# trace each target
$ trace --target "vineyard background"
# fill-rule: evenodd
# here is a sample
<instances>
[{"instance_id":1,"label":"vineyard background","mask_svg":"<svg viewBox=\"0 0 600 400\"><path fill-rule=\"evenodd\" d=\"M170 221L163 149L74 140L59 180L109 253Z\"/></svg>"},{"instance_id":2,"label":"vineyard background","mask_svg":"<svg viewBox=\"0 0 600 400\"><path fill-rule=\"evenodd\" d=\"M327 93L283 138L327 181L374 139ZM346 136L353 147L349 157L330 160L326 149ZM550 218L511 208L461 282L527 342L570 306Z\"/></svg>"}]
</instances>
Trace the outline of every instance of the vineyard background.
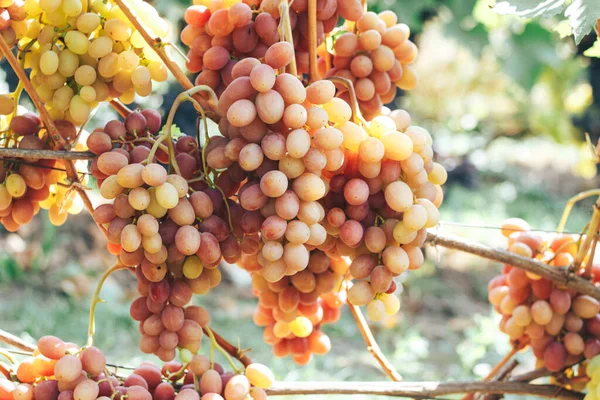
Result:
<instances>
[{"instance_id":1,"label":"vineyard background","mask_svg":"<svg viewBox=\"0 0 600 400\"><path fill-rule=\"evenodd\" d=\"M583 40L578 47L547 19L524 22L516 17L498 15L489 9L490 0L465 0L405 2L386 0L371 4L375 10L392 9L414 30L420 53L416 66L421 81L416 90L396 101L435 134L435 149L451 177L445 187L441 232L457 234L496 246L503 240L497 230L458 225L497 226L507 217L519 217L535 222L535 229L555 229L568 196L597 186L596 167L582 132L589 132L594 143L600 136L598 93L599 59L581 56L596 40L593 34ZM506 337L497 330L497 318L487 300L486 282L499 271L499 266L461 253L429 248L426 266L406 277L401 313L380 325L394 329L373 329L384 352L406 380L469 380L483 377L510 348ZM3 330L26 333L36 338L50 332L66 340L81 341L87 330L88 296L101 273L114 259L105 252L105 240L86 213L73 217L70 223L58 228L51 225L42 211L31 224L23 227L17 236L0 229L0 319ZM225 283L208 296L195 296L194 302L220 311L213 314L216 329L238 333L244 347L252 347L252 357L272 367L280 380L374 380L383 378L375 362L366 351L351 316L345 310L342 323L324 329L332 337L333 347L329 357L315 359L308 367L298 368L291 360L274 358L251 317L255 300L251 297L247 275L231 267ZM113 362L137 364L143 358L137 350L137 329L128 314L129 303L135 294L135 278L123 271L110 277L102 293L109 303L98 308L97 344ZM138 104L164 110L163 104L171 104L180 89L175 81L157 86L156 93ZM579 230L591 216L591 200L576 206L566 230ZM177 7L163 0L153 2L157 9L171 21L178 21L189 1L180 1ZM14 89L17 80L5 61L0 64L0 93ZM96 127L115 117L108 105L102 106L89 124ZM180 111L175 122L182 132L193 132L194 121ZM526 353L518 356L524 370L533 368L533 355ZM232 286L245 286L247 290L235 290L241 294L232 298Z\"/></svg>"}]
</instances>

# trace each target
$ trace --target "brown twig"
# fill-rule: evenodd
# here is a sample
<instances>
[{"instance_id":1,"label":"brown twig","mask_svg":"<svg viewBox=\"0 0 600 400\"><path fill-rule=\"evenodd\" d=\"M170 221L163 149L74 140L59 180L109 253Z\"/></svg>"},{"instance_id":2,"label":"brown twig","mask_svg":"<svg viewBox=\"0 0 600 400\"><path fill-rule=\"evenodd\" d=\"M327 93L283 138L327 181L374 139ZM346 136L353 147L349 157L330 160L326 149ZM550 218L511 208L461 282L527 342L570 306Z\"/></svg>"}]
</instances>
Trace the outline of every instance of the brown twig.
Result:
<instances>
[{"instance_id":1,"label":"brown twig","mask_svg":"<svg viewBox=\"0 0 600 400\"><path fill-rule=\"evenodd\" d=\"M309 82L311 83L318 80L317 49L317 0L308 0L308 34L309 70Z\"/></svg>"},{"instance_id":2,"label":"brown twig","mask_svg":"<svg viewBox=\"0 0 600 400\"><path fill-rule=\"evenodd\" d=\"M0 329L0 341L24 351L30 352L34 351L36 347L25 342L18 337L10 333Z\"/></svg>"},{"instance_id":3,"label":"brown twig","mask_svg":"<svg viewBox=\"0 0 600 400\"><path fill-rule=\"evenodd\" d=\"M49 134L53 141L55 150L61 150L65 148L66 144L65 140L59 132L40 98L24 70L6 42L0 35L0 50L7 60L24 87L39 113L41 119ZM67 176L73 184L75 189L80 195L87 210L92 215L94 208L85 190L80 184L78 173L72 161L66 159L64 163ZM107 233L106 228L100 225L97 225L106 236Z\"/></svg>"},{"instance_id":4,"label":"brown twig","mask_svg":"<svg viewBox=\"0 0 600 400\"><path fill-rule=\"evenodd\" d=\"M211 327L210 329L217 343L229 354L237 359L246 367L252 363L251 359L247 356L237 347L230 343L224 338L220 335ZM209 331L205 328L202 329L207 336Z\"/></svg>"},{"instance_id":5,"label":"brown twig","mask_svg":"<svg viewBox=\"0 0 600 400\"><path fill-rule=\"evenodd\" d=\"M572 289L582 294L589 295L594 298L600 300L600 289L588 280L569 273L568 268L552 267L533 259L524 257L501 249L493 249L489 247L463 238L444 236L432 233L427 233L427 241L435 246L437 245L451 249L457 250L516 267L546 278Z\"/></svg>"},{"instance_id":6,"label":"brown twig","mask_svg":"<svg viewBox=\"0 0 600 400\"><path fill-rule=\"evenodd\" d=\"M122 118L126 118L132 111L124 104L118 99L114 99L109 102L109 103L113 108Z\"/></svg>"},{"instance_id":7,"label":"brown twig","mask_svg":"<svg viewBox=\"0 0 600 400\"><path fill-rule=\"evenodd\" d=\"M499 373L503 368L512 358L518 351L517 347L513 346L510 352L505 355L490 371L487 376L486 375L481 381L492 381ZM469 400L474 398L475 393L474 393L463 396L462 400Z\"/></svg>"},{"instance_id":8,"label":"brown twig","mask_svg":"<svg viewBox=\"0 0 600 400\"><path fill-rule=\"evenodd\" d=\"M398 382L403 380L402 376L398 373L385 356L379 347L359 307L349 304L349 308L363 338L367 345L367 348L380 365L387 376L393 381Z\"/></svg>"},{"instance_id":9,"label":"brown twig","mask_svg":"<svg viewBox=\"0 0 600 400\"><path fill-rule=\"evenodd\" d=\"M266 391L269 396L286 395L327 395L331 394L342 395L377 395L395 397L428 398L447 395L478 392L483 393L515 394L530 395L548 398L570 400L583 399L584 394L552 385L539 385L517 382L481 382L476 382L276 382L271 388Z\"/></svg>"},{"instance_id":10,"label":"brown twig","mask_svg":"<svg viewBox=\"0 0 600 400\"><path fill-rule=\"evenodd\" d=\"M87 151L81 151L77 152L73 151L55 150L37 150L13 148L0 148L0 159L7 158L15 158L19 159L24 158L50 159L57 160L89 160L95 157L94 153Z\"/></svg>"},{"instance_id":11,"label":"brown twig","mask_svg":"<svg viewBox=\"0 0 600 400\"><path fill-rule=\"evenodd\" d=\"M584 240L580 247L570 268L572 272L577 272L581 264L587 255L591 245L598 232L600 225L600 197L593 206L593 212L591 220L588 226L588 229ZM591 267L593 263L593 260L589 260L584 276L588 278L591 277Z\"/></svg>"},{"instance_id":12,"label":"brown twig","mask_svg":"<svg viewBox=\"0 0 600 400\"><path fill-rule=\"evenodd\" d=\"M135 14L129 5L122 0L114 0L124 14L144 39L149 46L156 52L167 67L184 90L189 90L194 87L193 83L188 79L186 75L182 70L166 53L163 40L160 38L152 37L149 31ZM193 96L204 108L208 108L213 111L210 115L211 119L218 119L216 112L216 105L209 102L198 93Z\"/></svg>"}]
</instances>

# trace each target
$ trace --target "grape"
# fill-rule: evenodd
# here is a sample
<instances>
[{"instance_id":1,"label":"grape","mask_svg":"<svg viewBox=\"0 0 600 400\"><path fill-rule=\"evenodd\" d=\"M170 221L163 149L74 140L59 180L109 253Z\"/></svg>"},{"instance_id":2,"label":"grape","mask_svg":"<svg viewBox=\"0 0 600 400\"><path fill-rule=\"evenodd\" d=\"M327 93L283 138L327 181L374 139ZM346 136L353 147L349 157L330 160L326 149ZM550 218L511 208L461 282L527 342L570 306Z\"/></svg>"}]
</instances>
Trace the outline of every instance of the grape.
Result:
<instances>
[{"instance_id":1,"label":"grape","mask_svg":"<svg viewBox=\"0 0 600 400\"><path fill-rule=\"evenodd\" d=\"M59 359L65 355L66 349L66 344L60 339L54 336L44 336L38 340L38 349L40 353L47 357L51 359Z\"/></svg>"},{"instance_id":2,"label":"grape","mask_svg":"<svg viewBox=\"0 0 600 400\"><path fill-rule=\"evenodd\" d=\"M66 355L58 360L54 368L54 376L58 379L64 381L72 381L79 377L82 371L82 364L80 360L75 356L71 355Z\"/></svg>"}]
</instances>

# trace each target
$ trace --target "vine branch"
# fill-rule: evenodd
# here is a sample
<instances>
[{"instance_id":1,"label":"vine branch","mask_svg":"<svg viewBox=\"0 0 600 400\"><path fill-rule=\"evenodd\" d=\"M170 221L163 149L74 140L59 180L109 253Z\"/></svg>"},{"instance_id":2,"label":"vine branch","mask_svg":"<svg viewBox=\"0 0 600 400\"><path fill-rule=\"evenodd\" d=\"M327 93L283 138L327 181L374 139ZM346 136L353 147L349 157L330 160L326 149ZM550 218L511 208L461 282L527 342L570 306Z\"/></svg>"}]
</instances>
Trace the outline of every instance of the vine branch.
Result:
<instances>
[{"instance_id":1,"label":"vine branch","mask_svg":"<svg viewBox=\"0 0 600 400\"><path fill-rule=\"evenodd\" d=\"M439 246L464 252L484 258L513 266L546 278L572 289L582 294L588 295L600 301L600 288L596 287L592 282L569 272L568 268L556 267L551 267L539 261L521 256L501 249L496 249L462 238L446 236L428 232L427 237L427 242L434 246Z\"/></svg>"},{"instance_id":2,"label":"vine branch","mask_svg":"<svg viewBox=\"0 0 600 400\"><path fill-rule=\"evenodd\" d=\"M548 398L567 400L583 399L584 394L552 385L539 385L517 382L276 382L271 388L266 390L268 396L295 395L329 395L333 394L340 395L374 395L394 397L425 398L431 398L439 396L468 393L489 393L530 395Z\"/></svg>"},{"instance_id":3,"label":"vine branch","mask_svg":"<svg viewBox=\"0 0 600 400\"><path fill-rule=\"evenodd\" d=\"M398 382L403 380L402 376L397 372L390 362L385 356L381 350L374 337L359 307L349 304L348 305L354 319L365 342L368 350L377 361L387 376L392 380Z\"/></svg>"},{"instance_id":4,"label":"vine branch","mask_svg":"<svg viewBox=\"0 0 600 400\"><path fill-rule=\"evenodd\" d=\"M35 346L30 345L18 337L10 333L0 329L0 341L24 351L31 352L35 350Z\"/></svg>"},{"instance_id":5,"label":"vine branch","mask_svg":"<svg viewBox=\"0 0 600 400\"><path fill-rule=\"evenodd\" d=\"M5 158L19 158L17 159L26 158L51 159L56 160L90 160L94 158L95 154L89 151L77 151L51 150L37 150L31 149L9 148L0 148L0 159Z\"/></svg>"}]
</instances>

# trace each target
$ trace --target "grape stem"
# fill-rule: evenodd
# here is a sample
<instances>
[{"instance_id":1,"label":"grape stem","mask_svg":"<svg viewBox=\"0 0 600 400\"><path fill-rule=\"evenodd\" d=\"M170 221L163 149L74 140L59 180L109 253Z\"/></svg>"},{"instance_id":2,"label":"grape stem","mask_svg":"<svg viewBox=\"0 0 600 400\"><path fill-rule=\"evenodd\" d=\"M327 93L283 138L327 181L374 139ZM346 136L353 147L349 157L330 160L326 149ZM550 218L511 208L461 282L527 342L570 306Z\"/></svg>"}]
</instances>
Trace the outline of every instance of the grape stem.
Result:
<instances>
[{"instance_id":1,"label":"grape stem","mask_svg":"<svg viewBox=\"0 0 600 400\"><path fill-rule=\"evenodd\" d=\"M281 18L279 29L280 29L280 38L281 38L291 44L293 55L291 61L289 65L289 71L292 75L297 76L297 68L296 61L295 50L291 25L289 14L289 5L288 0L281 0L279 7Z\"/></svg>"},{"instance_id":2,"label":"grape stem","mask_svg":"<svg viewBox=\"0 0 600 400\"><path fill-rule=\"evenodd\" d=\"M215 331L211 328L203 327L203 332L209 336L212 334L216 342L223 349L230 355L237 359L246 367L252 363L251 359L247 356L246 356L242 350L236 347L221 336ZM208 332L210 329L211 334Z\"/></svg>"},{"instance_id":3,"label":"grape stem","mask_svg":"<svg viewBox=\"0 0 600 400\"><path fill-rule=\"evenodd\" d=\"M10 333L0 329L0 341L17 348L26 352L32 352L37 348L29 344L24 341L18 337Z\"/></svg>"},{"instance_id":4,"label":"grape stem","mask_svg":"<svg viewBox=\"0 0 600 400\"><path fill-rule=\"evenodd\" d=\"M354 319L364 340L367 345L367 349L380 365L387 376L393 381L398 382L403 380L402 376L397 372L388 359L384 355L376 341L359 307L348 303L349 308Z\"/></svg>"},{"instance_id":5,"label":"grape stem","mask_svg":"<svg viewBox=\"0 0 600 400\"><path fill-rule=\"evenodd\" d=\"M238 368L227 351L222 348L216 340L212 330L210 327L206 326L204 329L210 339L211 343L211 366L212 364L212 349L215 348L222 353L229 363L236 374L241 374L245 370Z\"/></svg>"},{"instance_id":6,"label":"grape stem","mask_svg":"<svg viewBox=\"0 0 600 400\"><path fill-rule=\"evenodd\" d=\"M353 84L349 79L341 77L329 77L328 80L342 85L348 90L350 99L350 104L353 116L353 120L357 125L362 126L366 128L368 127L368 123L363 117L360 111L357 98Z\"/></svg>"},{"instance_id":7,"label":"grape stem","mask_svg":"<svg viewBox=\"0 0 600 400\"><path fill-rule=\"evenodd\" d=\"M553 267L533 259L525 257L500 249L494 249L489 247L466 239L450 236L444 236L430 232L428 232L426 241L435 246L441 246L450 249L457 250L484 258L513 266L546 278L572 289L582 294L588 295L600 301L600 289L587 279L580 277L573 273L568 268L560 267Z\"/></svg>"},{"instance_id":8,"label":"grape stem","mask_svg":"<svg viewBox=\"0 0 600 400\"><path fill-rule=\"evenodd\" d=\"M499 373L503 368L512 358L518 351L518 346L513 345L510 352L505 355L490 371L481 381L492 381L495 376L499 374ZM471 393L466 395L462 397L462 400L469 400L474 398L475 393Z\"/></svg>"},{"instance_id":9,"label":"grape stem","mask_svg":"<svg viewBox=\"0 0 600 400\"><path fill-rule=\"evenodd\" d=\"M128 268L119 262L118 262L104 272L99 281L90 302L90 307L88 328L88 332L87 347L92 346L93 344L95 329L95 313L97 304L101 302L106 302L100 298L100 293L104 283L108 277L114 272L123 269Z\"/></svg>"},{"instance_id":10,"label":"grape stem","mask_svg":"<svg viewBox=\"0 0 600 400\"><path fill-rule=\"evenodd\" d=\"M317 382L275 382L273 386L266 390L267 396L296 395L369 395L411 398L433 398L455 394L472 393L505 394L526 394L545 398L569 400L582 399L585 394L554 385L504 381L498 382L371 382Z\"/></svg>"},{"instance_id":11,"label":"grape stem","mask_svg":"<svg viewBox=\"0 0 600 400\"><path fill-rule=\"evenodd\" d=\"M8 148L0 148L0 159L9 158L15 158L19 159L30 158L46 159L61 160L90 160L96 157L94 153L87 151L76 152L59 150L38 150L30 149Z\"/></svg>"},{"instance_id":12,"label":"grape stem","mask_svg":"<svg viewBox=\"0 0 600 400\"><path fill-rule=\"evenodd\" d=\"M66 142L56 127L48 112L24 70L6 42L0 34L0 51L5 57L19 79L39 113L40 117L44 124L54 144L53 147L56 150L65 148ZM64 164L68 178L74 183L80 183L77 171L72 161L66 160ZM86 208L91 215L95 210L85 190L75 185L75 188L81 197ZM100 230L107 236L107 229L97 223Z\"/></svg>"},{"instance_id":13,"label":"grape stem","mask_svg":"<svg viewBox=\"0 0 600 400\"><path fill-rule=\"evenodd\" d=\"M132 111L124 104L118 99L114 99L109 102L109 103L112 107L122 118L126 118Z\"/></svg>"},{"instance_id":14,"label":"grape stem","mask_svg":"<svg viewBox=\"0 0 600 400\"><path fill-rule=\"evenodd\" d=\"M595 245L595 239L600 228L600 196L593 207L593 212L591 220L589 224L588 229L582 244L581 245L570 268L571 271L576 273L590 250L592 243ZM588 279L591 278L591 274L593 262L593 258L589 258L587 261L585 270L583 276Z\"/></svg>"},{"instance_id":15,"label":"grape stem","mask_svg":"<svg viewBox=\"0 0 600 400\"><path fill-rule=\"evenodd\" d=\"M115 2L134 27L141 35L149 46L152 47L159 56L165 65L170 71L182 87L184 90L189 90L195 87L175 61L166 53L166 46L160 46L162 39L152 37L150 32L141 21L141 19L136 16L129 5L123 0L115 0ZM219 117L216 111L216 103L207 102L199 93L194 93L193 96L199 103L209 107L212 111L211 119L212 118L218 121Z\"/></svg>"},{"instance_id":16,"label":"grape stem","mask_svg":"<svg viewBox=\"0 0 600 400\"><path fill-rule=\"evenodd\" d=\"M317 50L317 0L308 0L308 37L309 67L309 82L312 83L318 80Z\"/></svg>"},{"instance_id":17,"label":"grape stem","mask_svg":"<svg viewBox=\"0 0 600 400\"><path fill-rule=\"evenodd\" d=\"M572 209L576 203L589 197L597 195L600 195L600 189L592 189L580 193L570 198L567 202L559 223L557 230L558 233L562 232L564 229L568 218Z\"/></svg>"}]
</instances>

